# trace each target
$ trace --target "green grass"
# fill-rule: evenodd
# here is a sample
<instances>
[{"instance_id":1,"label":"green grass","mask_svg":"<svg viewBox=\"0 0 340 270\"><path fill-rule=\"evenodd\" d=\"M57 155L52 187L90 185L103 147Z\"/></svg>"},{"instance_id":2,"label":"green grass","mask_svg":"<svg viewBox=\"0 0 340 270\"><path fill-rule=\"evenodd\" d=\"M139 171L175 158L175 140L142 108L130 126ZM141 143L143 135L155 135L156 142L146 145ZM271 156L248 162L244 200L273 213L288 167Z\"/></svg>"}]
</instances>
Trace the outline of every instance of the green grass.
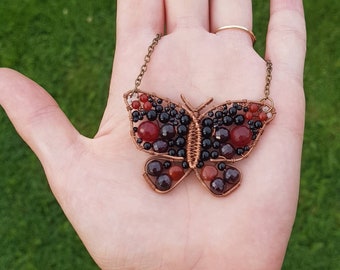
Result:
<instances>
[{"instance_id":1,"label":"green grass","mask_svg":"<svg viewBox=\"0 0 340 270\"><path fill-rule=\"evenodd\" d=\"M35 0L0 0L0 65L16 69L30 77L49 90L76 127L85 135L93 137L105 106L110 76L114 44L115 26L115 2L110 0L92 1L68 0L51 1ZM296 221L284 263L283 269L339 269L340 261L340 237L339 228L340 222L339 203L340 185L339 181L340 161L340 123L338 113L340 98L339 84L340 50L339 45L340 33L338 13L340 2L336 0L318 1L305 1L308 35L308 53L306 62L305 83L307 111L302 169L300 198ZM98 269L92 260L51 194L42 169L37 159L18 136L3 111L0 112L0 269L32 270L39 269ZM254 29L258 39L256 49L263 55L266 24L267 17L262 17L268 10L268 1L254 1Z\"/></svg>"}]
</instances>

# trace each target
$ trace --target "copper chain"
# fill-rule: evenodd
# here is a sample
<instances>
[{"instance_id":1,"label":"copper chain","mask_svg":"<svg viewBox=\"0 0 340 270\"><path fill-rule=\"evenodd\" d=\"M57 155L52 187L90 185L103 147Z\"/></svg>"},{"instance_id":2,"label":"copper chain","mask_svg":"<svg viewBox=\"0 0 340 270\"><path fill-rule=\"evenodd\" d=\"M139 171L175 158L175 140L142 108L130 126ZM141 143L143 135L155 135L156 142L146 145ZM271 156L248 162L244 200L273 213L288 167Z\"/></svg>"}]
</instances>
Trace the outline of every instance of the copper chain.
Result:
<instances>
[{"instance_id":1,"label":"copper chain","mask_svg":"<svg viewBox=\"0 0 340 270\"><path fill-rule=\"evenodd\" d=\"M155 38L153 40L151 44L148 48L148 52L145 56L144 59L144 63L141 68L140 72L135 81L135 86L134 91L136 91L140 85L143 77L145 73L147 70L147 65L150 61L151 60L151 56L155 48L162 36L161 34L157 34Z\"/></svg>"},{"instance_id":2,"label":"copper chain","mask_svg":"<svg viewBox=\"0 0 340 270\"><path fill-rule=\"evenodd\" d=\"M135 81L135 87L133 91L137 91L137 90L140 85L144 75L147 70L147 66L151 59L151 56L154 51L154 50L162 36L161 34L157 34L155 38L153 40L151 44L148 48L148 52L145 56L144 59L144 63L141 67L141 68L140 72ZM272 63L270 60L266 60L266 82L264 92L264 96L265 94L264 100L265 100L269 99L270 91L270 85L272 78Z\"/></svg>"}]
</instances>

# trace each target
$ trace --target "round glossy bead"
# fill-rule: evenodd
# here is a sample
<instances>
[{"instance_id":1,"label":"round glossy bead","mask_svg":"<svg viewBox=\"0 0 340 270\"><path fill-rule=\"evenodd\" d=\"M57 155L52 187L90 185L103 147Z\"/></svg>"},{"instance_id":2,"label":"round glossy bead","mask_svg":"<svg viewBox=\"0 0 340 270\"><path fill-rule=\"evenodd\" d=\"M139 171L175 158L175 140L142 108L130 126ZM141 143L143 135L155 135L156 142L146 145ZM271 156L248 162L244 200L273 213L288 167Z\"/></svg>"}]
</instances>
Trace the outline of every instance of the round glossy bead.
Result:
<instances>
[{"instance_id":1,"label":"round glossy bead","mask_svg":"<svg viewBox=\"0 0 340 270\"><path fill-rule=\"evenodd\" d=\"M205 150L201 151L201 152L200 156L201 160L205 161L210 159L210 153L208 151Z\"/></svg>"},{"instance_id":2,"label":"round glossy bead","mask_svg":"<svg viewBox=\"0 0 340 270\"><path fill-rule=\"evenodd\" d=\"M153 143L153 150L158 153L165 153L168 149L168 143L166 141L160 140L158 140Z\"/></svg>"},{"instance_id":3,"label":"round glossy bead","mask_svg":"<svg viewBox=\"0 0 340 270\"><path fill-rule=\"evenodd\" d=\"M152 146L152 144L148 142L146 142L143 144L143 148L146 150L150 150Z\"/></svg>"},{"instance_id":4,"label":"round glossy bead","mask_svg":"<svg viewBox=\"0 0 340 270\"><path fill-rule=\"evenodd\" d=\"M143 109L146 111L150 111L152 108L152 104L148 101L146 101L143 105Z\"/></svg>"},{"instance_id":5,"label":"round glossy bead","mask_svg":"<svg viewBox=\"0 0 340 270\"><path fill-rule=\"evenodd\" d=\"M220 147L220 142L218 141L214 141L212 146L213 146L214 149L219 149Z\"/></svg>"},{"instance_id":6,"label":"round glossy bead","mask_svg":"<svg viewBox=\"0 0 340 270\"><path fill-rule=\"evenodd\" d=\"M157 176L161 174L163 170L163 167L161 162L157 160L153 160L149 162L146 167L147 173L152 176Z\"/></svg>"},{"instance_id":7,"label":"round glossy bead","mask_svg":"<svg viewBox=\"0 0 340 270\"><path fill-rule=\"evenodd\" d=\"M244 126L237 126L233 128L230 133L230 138L233 146L236 147L243 147L250 143L250 142L252 138L252 133L250 129L248 127Z\"/></svg>"},{"instance_id":8,"label":"round glossy bead","mask_svg":"<svg viewBox=\"0 0 340 270\"><path fill-rule=\"evenodd\" d=\"M157 177L155 181L155 186L158 190L163 191L169 190L171 187L172 182L170 176L166 174L162 174Z\"/></svg>"},{"instance_id":9,"label":"round glossy bead","mask_svg":"<svg viewBox=\"0 0 340 270\"><path fill-rule=\"evenodd\" d=\"M138 100L134 100L134 102L133 100L131 105L133 109L139 109L140 107L140 102Z\"/></svg>"},{"instance_id":10,"label":"round glossy bead","mask_svg":"<svg viewBox=\"0 0 340 270\"><path fill-rule=\"evenodd\" d=\"M215 117L218 118L218 119L223 117L223 112L221 111L216 111L215 113Z\"/></svg>"},{"instance_id":11,"label":"round glossy bead","mask_svg":"<svg viewBox=\"0 0 340 270\"><path fill-rule=\"evenodd\" d=\"M188 125L190 122L190 117L187 115L183 115L180 120L181 122L181 124L186 125Z\"/></svg>"},{"instance_id":12,"label":"round glossy bead","mask_svg":"<svg viewBox=\"0 0 340 270\"><path fill-rule=\"evenodd\" d=\"M207 126L203 128L202 131L202 135L205 137L210 137L212 134L212 129L209 127Z\"/></svg>"},{"instance_id":13,"label":"round glossy bead","mask_svg":"<svg viewBox=\"0 0 340 270\"><path fill-rule=\"evenodd\" d=\"M268 119L266 118L268 118L266 113L265 112L261 112L259 115L259 117L260 121L264 121Z\"/></svg>"},{"instance_id":14,"label":"round glossy bead","mask_svg":"<svg viewBox=\"0 0 340 270\"><path fill-rule=\"evenodd\" d=\"M229 116L225 116L224 118L223 116L223 124L227 126L232 125L233 121L233 118Z\"/></svg>"},{"instance_id":15,"label":"round glossy bead","mask_svg":"<svg viewBox=\"0 0 340 270\"><path fill-rule=\"evenodd\" d=\"M167 169L171 167L171 162L167 160L168 161L164 161L163 166L166 170Z\"/></svg>"},{"instance_id":16,"label":"round glossy bead","mask_svg":"<svg viewBox=\"0 0 340 270\"><path fill-rule=\"evenodd\" d=\"M222 143L227 141L229 138L229 130L225 128L220 128L216 130L215 136L218 141L222 142Z\"/></svg>"},{"instance_id":17,"label":"round glossy bead","mask_svg":"<svg viewBox=\"0 0 340 270\"><path fill-rule=\"evenodd\" d=\"M175 129L173 125L163 125L160 130L160 136L165 139L169 139L173 138L176 134L176 133Z\"/></svg>"},{"instance_id":18,"label":"round glossy bead","mask_svg":"<svg viewBox=\"0 0 340 270\"><path fill-rule=\"evenodd\" d=\"M208 149L212 147L212 143L210 139L206 138L204 140L203 138L201 145L204 149Z\"/></svg>"},{"instance_id":19,"label":"round glossy bead","mask_svg":"<svg viewBox=\"0 0 340 270\"><path fill-rule=\"evenodd\" d=\"M235 183L239 182L240 178L240 173L236 168L230 167L224 171L224 180L229 183L231 184L235 184Z\"/></svg>"},{"instance_id":20,"label":"round glossy bead","mask_svg":"<svg viewBox=\"0 0 340 270\"><path fill-rule=\"evenodd\" d=\"M157 103L154 104L156 105L155 108L156 112L160 112L159 113L163 111L163 106L161 105L157 105Z\"/></svg>"},{"instance_id":21,"label":"round glossy bead","mask_svg":"<svg viewBox=\"0 0 340 270\"><path fill-rule=\"evenodd\" d=\"M147 102L148 100L148 96L147 95L143 93L144 94L141 94L139 98L141 102Z\"/></svg>"},{"instance_id":22,"label":"round glossy bead","mask_svg":"<svg viewBox=\"0 0 340 270\"><path fill-rule=\"evenodd\" d=\"M170 119L170 115L168 113L164 112L160 113L159 117L159 121L162 123L167 123Z\"/></svg>"},{"instance_id":23,"label":"round glossy bead","mask_svg":"<svg viewBox=\"0 0 340 270\"><path fill-rule=\"evenodd\" d=\"M183 161L182 164L182 168L185 169L189 168L189 165L187 161Z\"/></svg>"},{"instance_id":24,"label":"round glossy bead","mask_svg":"<svg viewBox=\"0 0 340 270\"><path fill-rule=\"evenodd\" d=\"M249 110L254 113L255 112L259 111L258 110L258 105L254 103L253 103L249 106Z\"/></svg>"},{"instance_id":25,"label":"round glossy bead","mask_svg":"<svg viewBox=\"0 0 340 270\"><path fill-rule=\"evenodd\" d=\"M262 122L258 120L259 121L255 121L255 125L254 123L255 128L261 128L263 126Z\"/></svg>"},{"instance_id":26,"label":"round glossy bead","mask_svg":"<svg viewBox=\"0 0 340 270\"><path fill-rule=\"evenodd\" d=\"M204 181L211 181L217 176L218 172L218 171L215 166L207 165L203 167L201 172L201 176Z\"/></svg>"},{"instance_id":27,"label":"round glossy bead","mask_svg":"<svg viewBox=\"0 0 340 270\"><path fill-rule=\"evenodd\" d=\"M177 131L179 135L183 136L187 134L188 132L188 128L184 125L180 125L177 127Z\"/></svg>"},{"instance_id":28,"label":"round glossy bead","mask_svg":"<svg viewBox=\"0 0 340 270\"><path fill-rule=\"evenodd\" d=\"M245 119L243 115L236 115L234 119L235 124L238 125L242 125L244 123Z\"/></svg>"},{"instance_id":29,"label":"round glossy bead","mask_svg":"<svg viewBox=\"0 0 340 270\"><path fill-rule=\"evenodd\" d=\"M157 112L155 110L151 110L147 112L147 116L148 120L153 121L157 119Z\"/></svg>"},{"instance_id":30,"label":"round glossy bead","mask_svg":"<svg viewBox=\"0 0 340 270\"><path fill-rule=\"evenodd\" d=\"M138 135L143 141L148 142L153 142L158 138L159 134L159 128L157 124L153 122L149 121L145 121L140 124L137 131Z\"/></svg>"},{"instance_id":31,"label":"round glossy bead","mask_svg":"<svg viewBox=\"0 0 340 270\"><path fill-rule=\"evenodd\" d=\"M219 178L215 178L214 180L210 182L210 189L214 194L218 195L222 195L224 191L224 188L225 184L223 179Z\"/></svg>"},{"instance_id":32,"label":"round glossy bead","mask_svg":"<svg viewBox=\"0 0 340 270\"><path fill-rule=\"evenodd\" d=\"M182 137L178 137L175 141L175 145L178 147L184 147L186 142L186 140Z\"/></svg>"},{"instance_id":33,"label":"round glossy bead","mask_svg":"<svg viewBox=\"0 0 340 270\"><path fill-rule=\"evenodd\" d=\"M173 156L177 155L176 154L176 150L175 149L171 149L168 151L168 155Z\"/></svg>"},{"instance_id":34,"label":"round glossy bead","mask_svg":"<svg viewBox=\"0 0 340 270\"><path fill-rule=\"evenodd\" d=\"M220 156L219 155L218 151L215 150L211 152L210 155L212 159L216 159Z\"/></svg>"},{"instance_id":35,"label":"round glossy bead","mask_svg":"<svg viewBox=\"0 0 340 270\"><path fill-rule=\"evenodd\" d=\"M229 114L233 116L237 114L237 108L233 107L232 107L230 108L229 109Z\"/></svg>"},{"instance_id":36,"label":"round glossy bead","mask_svg":"<svg viewBox=\"0 0 340 270\"><path fill-rule=\"evenodd\" d=\"M235 153L235 150L231 144L225 144L221 146L220 153L221 155L228 159L232 159Z\"/></svg>"},{"instance_id":37,"label":"round glossy bead","mask_svg":"<svg viewBox=\"0 0 340 270\"><path fill-rule=\"evenodd\" d=\"M204 118L202 122L203 127L204 126L207 126L212 127L213 125L213 120L210 118Z\"/></svg>"},{"instance_id":38,"label":"round glossy bead","mask_svg":"<svg viewBox=\"0 0 340 270\"><path fill-rule=\"evenodd\" d=\"M175 166L170 167L169 172L168 172L171 179L171 180L176 181L180 180L183 176L185 174L184 169L180 166L175 165Z\"/></svg>"},{"instance_id":39,"label":"round glossy bead","mask_svg":"<svg viewBox=\"0 0 340 270\"><path fill-rule=\"evenodd\" d=\"M186 150L183 148L179 149L177 152L177 156L180 157L185 157L186 155Z\"/></svg>"},{"instance_id":40,"label":"round glossy bead","mask_svg":"<svg viewBox=\"0 0 340 270\"><path fill-rule=\"evenodd\" d=\"M226 164L223 162L219 162L217 166L218 170L222 171L226 168Z\"/></svg>"}]
</instances>

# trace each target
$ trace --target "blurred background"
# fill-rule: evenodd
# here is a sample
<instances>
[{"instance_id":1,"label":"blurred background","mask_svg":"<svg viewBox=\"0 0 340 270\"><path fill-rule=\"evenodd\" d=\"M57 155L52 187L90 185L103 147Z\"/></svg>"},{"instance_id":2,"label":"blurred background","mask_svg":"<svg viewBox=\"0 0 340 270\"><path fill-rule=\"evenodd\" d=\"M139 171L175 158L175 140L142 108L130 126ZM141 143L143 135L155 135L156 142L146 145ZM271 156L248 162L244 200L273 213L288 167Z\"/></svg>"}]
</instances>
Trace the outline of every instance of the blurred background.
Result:
<instances>
[{"instance_id":1,"label":"blurred background","mask_svg":"<svg viewBox=\"0 0 340 270\"><path fill-rule=\"evenodd\" d=\"M116 2L107 0L88 1L74 0L0 0L0 67L9 67L17 70L36 81L51 93L79 131L88 137L95 136L106 102L115 43L115 24ZM340 269L340 147L340 117L336 114L340 108L340 15L340 4L338 0L319 1L305 0L305 7L308 35L308 49L305 72L305 89L307 105L306 124L302 165L300 198L296 220L284 263L283 269L325 269L329 270ZM0 269L32 270L55 269L99 269L90 257L51 193L41 166L38 160L16 133L3 110L0 108ZM258 40L255 47L260 55L264 54L265 35L269 16L269 1L259 0L253 1L254 17L254 30Z\"/></svg>"}]
</instances>

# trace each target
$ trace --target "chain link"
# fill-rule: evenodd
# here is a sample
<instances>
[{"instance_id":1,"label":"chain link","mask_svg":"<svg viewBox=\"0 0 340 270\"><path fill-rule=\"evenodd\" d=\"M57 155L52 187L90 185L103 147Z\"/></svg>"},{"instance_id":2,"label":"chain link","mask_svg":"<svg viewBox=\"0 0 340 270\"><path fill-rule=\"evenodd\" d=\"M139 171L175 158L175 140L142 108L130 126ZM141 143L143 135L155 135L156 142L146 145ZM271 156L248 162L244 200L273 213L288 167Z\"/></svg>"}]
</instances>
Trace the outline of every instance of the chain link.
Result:
<instances>
[{"instance_id":1,"label":"chain link","mask_svg":"<svg viewBox=\"0 0 340 270\"><path fill-rule=\"evenodd\" d=\"M162 36L161 34L157 34L155 38L153 40L151 44L148 48L148 52L145 56L144 59L144 63L141 67L140 72L135 81L135 87L133 91L137 91L137 90L140 85L144 75L147 70L147 66L151 59L151 56L155 48Z\"/></svg>"},{"instance_id":2,"label":"chain link","mask_svg":"<svg viewBox=\"0 0 340 270\"><path fill-rule=\"evenodd\" d=\"M270 91L270 85L272 78L272 62L270 60L266 60L266 83L264 91L265 98L263 99L269 99Z\"/></svg>"}]
</instances>

